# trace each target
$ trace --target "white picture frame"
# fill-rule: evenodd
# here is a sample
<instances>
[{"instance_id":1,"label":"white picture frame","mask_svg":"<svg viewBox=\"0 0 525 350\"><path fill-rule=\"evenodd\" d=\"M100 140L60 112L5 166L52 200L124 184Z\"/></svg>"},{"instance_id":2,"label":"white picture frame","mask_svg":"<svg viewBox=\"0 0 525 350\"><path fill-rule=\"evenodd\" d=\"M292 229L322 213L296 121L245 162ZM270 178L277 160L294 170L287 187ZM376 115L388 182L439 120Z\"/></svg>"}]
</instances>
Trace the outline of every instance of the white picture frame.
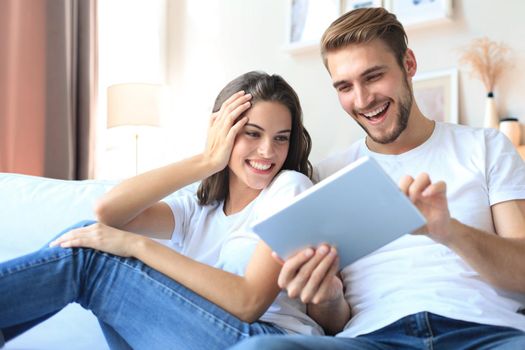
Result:
<instances>
[{"instance_id":1,"label":"white picture frame","mask_svg":"<svg viewBox=\"0 0 525 350\"><path fill-rule=\"evenodd\" d=\"M412 28L450 21L452 17L453 9L453 4L452 0L384 0L384 7L389 11L395 14L398 20L402 23L405 28Z\"/></svg>"},{"instance_id":2,"label":"white picture frame","mask_svg":"<svg viewBox=\"0 0 525 350\"><path fill-rule=\"evenodd\" d=\"M341 0L287 0L287 7L288 5L287 18L286 43L284 49L291 53L297 53L319 49L319 42L324 31L334 20L338 18L341 12Z\"/></svg>"},{"instance_id":3,"label":"white picture frame","mask_svg":"<svg viewBox=\"0 0 525 350\"><path fill-rule=\"evenodd\" d=\"M342 9L342 13L344 13L360 8L379 7L383 7L383 0L343 0Z\"/></svg>"},{"instance_id":4,"label":"white picture frame","mask_svg":"<svg viewBox=\"0 0 525 350\"><path fill-rule=\"evenodd\" d=\"M458 123L458 70L455 68L447 69L421 73L416 74L412 80L414 96L419 108L423 114L430 119L443 122Z\"/></svg>"}]
</instances>

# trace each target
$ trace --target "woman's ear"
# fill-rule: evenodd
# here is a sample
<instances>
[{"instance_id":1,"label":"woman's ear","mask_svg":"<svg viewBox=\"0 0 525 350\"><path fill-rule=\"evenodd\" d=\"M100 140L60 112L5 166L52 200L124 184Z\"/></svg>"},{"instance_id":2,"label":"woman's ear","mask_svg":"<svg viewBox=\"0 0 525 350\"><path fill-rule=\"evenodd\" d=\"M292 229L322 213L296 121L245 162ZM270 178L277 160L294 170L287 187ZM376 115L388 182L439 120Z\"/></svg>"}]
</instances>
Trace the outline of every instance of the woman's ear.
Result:
<instances>
[{"instance_id":1,"label":"woman's ear","mask_svg":"<svg viewBox=\"0 0 525 350\"><path fill-rule=\"evenodd\" d=\"M408 77L412 78L416 73L417 71L417 62L414 53L411 49L407 48L406 52L404 56L404 67Z\"/></svg>"}]
</instances>

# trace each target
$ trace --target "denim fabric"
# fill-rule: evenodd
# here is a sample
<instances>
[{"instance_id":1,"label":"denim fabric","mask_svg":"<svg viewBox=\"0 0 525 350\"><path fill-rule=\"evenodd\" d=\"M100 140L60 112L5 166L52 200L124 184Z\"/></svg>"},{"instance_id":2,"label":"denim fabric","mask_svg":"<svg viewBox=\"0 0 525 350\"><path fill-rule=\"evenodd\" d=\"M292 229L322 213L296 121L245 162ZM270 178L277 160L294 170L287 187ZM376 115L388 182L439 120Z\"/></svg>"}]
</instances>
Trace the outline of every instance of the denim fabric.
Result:
<instances>
[{"instance_id":1,"label":"denim fabric","mask_svg":"<svg viewBox=\"0 0 525 350\"><path fill-rule=\"evenodd\" d=\"M76 249L50 248L46 246L36 252L0 264L0 330L7 341L58 312L69 303L76 302L96 315L111 346L118 349L224 349L247 337L258 334L284 334L280 328L263 322L245 323L173 280L135 259L119 257L90 249ZM75 227L86 226L94 222L88 221L68 228L65 232Z\"/></svg>"},{"instance_id":2,"label":"denim fabric","mask_svg":"<svg viewBox=\"0 0 525 350\"><path fill-rule=\"evenodd\" d=\"M284 349L288 350L297 349L307 350L326 349L340 350L347 349L379 350L392 349L450 350L472 349L479 350L512 350L525 349L525 332L512 328L486 325L456 320L425 312L415 314L405 317L388 326L374 332L353 338L333 337L316 337L300 335L269 335L257 336L238 343L232 350L273 350Z\"/></svg>"}]
</instances>

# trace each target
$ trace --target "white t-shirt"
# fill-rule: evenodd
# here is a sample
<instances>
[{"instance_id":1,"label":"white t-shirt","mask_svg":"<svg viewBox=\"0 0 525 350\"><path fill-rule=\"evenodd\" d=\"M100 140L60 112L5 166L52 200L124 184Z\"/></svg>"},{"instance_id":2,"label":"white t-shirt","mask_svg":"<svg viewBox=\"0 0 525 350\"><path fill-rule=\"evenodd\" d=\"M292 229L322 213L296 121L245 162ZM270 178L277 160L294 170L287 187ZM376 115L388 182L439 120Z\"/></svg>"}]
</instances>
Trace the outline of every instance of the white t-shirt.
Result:
<instances>
[{"instance_id":1,"label":"white t-shirt","mask_svg":"<svg viewBox=\"0 0 525 350\"><path fill-rule=\"evenodd\" d=\"M347 287L345 295L353 309L353 316L339 336L351 337L372 332L390 324L403 317L419 312L426 311L455 319L485 324L513 327L525 331L525 317L516 311L525 305L524 296L501 291L486 282L453 251L425 236L405 235L375 252L344 268L342 272L344 282ZM414 176L426 171L433 182L442 180L446 182L450 215L465 224L490 233L495 233L490 206L508 200L525 199L525 164L507 138L493 129L478 129L452 124L436 123L433 134L425 143L414 149L399 155L387 155L375 153L368 149L363 139L355 143L346 151L321 162L316 170L316 178L322 179L362 156L369 156L375 158L396 183L405 173Z\"/></svg>"},{"instance_id":2,"label":"white t-shirt","mask_svg":"<svg viewBox=\"0 0 525 350\"><path fill-rule=\"evenodd\" d=\"M304 175L293 171L281 171L267 188L262 191L259 196L240 212L226 217L223 210L223 201L215 205L199 206L196 195L176 196L165 200L172 210L175 217L176 225L171 240L179 252L193 259L238 275L243 275L260 238L249 229L250 224L260 217L267 215L287 203L295 196L312 185L311 181ZM260 320L270 322L291 333L318 335L323 333L322 329L306 314L306 306L298 301L290 299L282 291Z\"/></svg>"}]
</instances>

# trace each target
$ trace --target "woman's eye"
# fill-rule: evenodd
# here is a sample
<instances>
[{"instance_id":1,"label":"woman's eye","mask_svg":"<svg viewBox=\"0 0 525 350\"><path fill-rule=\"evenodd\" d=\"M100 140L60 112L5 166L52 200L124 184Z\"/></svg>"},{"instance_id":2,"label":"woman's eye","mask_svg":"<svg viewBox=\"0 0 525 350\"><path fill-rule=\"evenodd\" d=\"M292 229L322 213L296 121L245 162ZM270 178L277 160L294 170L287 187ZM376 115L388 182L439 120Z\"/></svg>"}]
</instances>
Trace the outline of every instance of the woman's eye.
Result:
<instances>
[{"instance_id":1,"label":"woman's eye","mask_svg":"<svg viewBox=\"0 0 525 350\"><path fill-rule=\"evenodd\" d=\"M274 139L278 142L288 142L289 140L289 136L278 136Z\"/></svg>"},{"instance_id":2,"label":"woman's eye","mask_svg":"<svg viewBox=\"0 0 525 350\"><path fill-rule=\"evenodd\" d=\"M260 134L256 132L246 131L245 134L250 137L258 137L259 135Z\"/></svg>"}]
</instances>

